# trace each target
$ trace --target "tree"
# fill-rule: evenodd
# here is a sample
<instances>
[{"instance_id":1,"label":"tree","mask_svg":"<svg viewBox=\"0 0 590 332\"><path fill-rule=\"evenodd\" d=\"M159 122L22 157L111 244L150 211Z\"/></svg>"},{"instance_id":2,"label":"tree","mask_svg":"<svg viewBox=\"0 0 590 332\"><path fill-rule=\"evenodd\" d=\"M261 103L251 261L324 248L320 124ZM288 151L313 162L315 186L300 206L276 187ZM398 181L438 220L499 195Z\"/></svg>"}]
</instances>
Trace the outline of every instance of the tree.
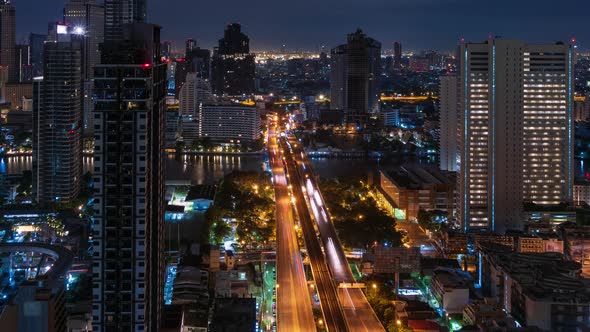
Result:
<instances>
[{"instance_id":1,"label":"tree","mask_svg":"<svg viewBox=\"0 0 590 332\"><path fill-rule=\"evenodd\" d=\"M17 188L17 194L20 196L26 196L31 194L32 192L32 171L30 170L23 171L21 182Z\"/></svg>"},{"instance_id":2,"label":"tree","mask_svg":"<svg viewBox=\"0 0 590 332\"><path fill-rule=\"evenodd\" d=\"M185 147L185 143L182 141L177 141L175 144L175 149L177 154L180 154L184 152Z\"/></svg>"}]
</instances>

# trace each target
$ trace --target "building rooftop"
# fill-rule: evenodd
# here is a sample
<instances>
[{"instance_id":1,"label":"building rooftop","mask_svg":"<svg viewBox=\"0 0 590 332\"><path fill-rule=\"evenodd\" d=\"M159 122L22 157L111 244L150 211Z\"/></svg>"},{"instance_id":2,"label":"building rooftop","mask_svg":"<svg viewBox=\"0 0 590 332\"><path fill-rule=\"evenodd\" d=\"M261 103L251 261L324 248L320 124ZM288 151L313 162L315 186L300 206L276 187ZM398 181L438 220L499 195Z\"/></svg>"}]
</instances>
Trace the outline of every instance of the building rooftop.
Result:
<instances>
[{"instance_id":1,"label":"building rooftop","mask_svg":"<svg viewBox=\"0 0 590 332\"><path fill-rule=\"evenodd\" d=\"M215 301L215 307L212 322L211 331L215 332L228 331L254 331L256 326L256 298L217 298Z\"/></svg>"},{"instance_id":2,"label":"building rooftop","mask_svg":"<svg viewBox=\"0 0 590 332\"><path fill-rule=\"evenodd\" d=\"M461 273L456 269L444 268L435 268L434 275L433 279L437 279L441 283L443 287L447 288L460 289L469 288L469 277Z\"/></svg>"},{"instance_id":3,"label":"building rooftop","mask_svg":"<svg viewBox=\"0 0 590 332\"><path fill-rule=\"evenodd\" d=\"M198 199L205 199L212 200L214 199L217 187L214 185L194 185L196 186L191 186L186 196L185 201L190 201Z\"/></svg>"},{"instance_id":4,"label":"building rooftop","mask_svg":"<svg viewBox=\"0 0 590 332\"><path fill-rule=\"evenodd\" d=\"M385 171L384 172L389 178L400 186L410 189L420 189L426 186L435 185L444 185L455 186L455 180L451 173L441 171L434 167L410 164L408 165L401 166L393 170Z\"/></svg>"},{"instance_id":5,"label":"building rooftop","mask_svg":"<svg viewBox=\"0 0 590 332\"><path fill-rule=\"evenodd\" d=\"M562 302L590 302L590 280L580 277L581 263L566 260L562 254L554 252L538 253L522 253L498 250L497 246L487 245L482 245L481 250L495 266L499 266L509 275L520 284L525 294L532 298L539 300L545 299Z\"/></svg>"}]
</instances>

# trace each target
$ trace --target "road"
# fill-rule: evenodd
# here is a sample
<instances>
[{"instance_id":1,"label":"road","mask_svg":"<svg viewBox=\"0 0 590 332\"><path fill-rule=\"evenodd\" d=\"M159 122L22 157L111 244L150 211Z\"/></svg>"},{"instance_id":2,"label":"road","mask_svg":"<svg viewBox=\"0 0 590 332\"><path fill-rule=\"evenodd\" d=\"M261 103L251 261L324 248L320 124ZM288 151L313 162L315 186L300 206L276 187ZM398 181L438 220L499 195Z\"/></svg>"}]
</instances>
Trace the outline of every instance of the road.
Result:
<instances>
[{"instance_id":1,"label":"road","mask_svg":"<svg viewBox=\"0 0 590 332\"><path fill-rule=\"evenodd\" d=\"M411 247L419 247L421 252L422 256L429 257L436 257L440 256L436 246L434 245L432 240L428 236L420 227L417 222L407 221L398 221L396 224L396 229L405 231L409 240L407 245Z\"/></svg>"},{"instance_id":2,"label":"road","mask_svg":"<svg viewBox=\"0 0 590 332\"><path fill-rule=\"evenodd\" d=\"M347 261L345 254L327 210L322 196L316 181L316 177L309 160L301 145L293 136L289 136L289 149L285 149L285 154L291 153L295 161L297 169L295 173L305 183L304 187L297 187L292 190L304 192L309 214L314 216L325 251L326 259L334 280L338 283L351 283L355 281ZM338 293L340 302L345 314L349 328L353 331L386 331L369 304L362 290L357 288L339 288Z\"/></svg>"},{"instance_id":3,"label":"road","mask_svg":"<svg viewBox=\"0 0 590 332\"><path fill-rule=\"evenodd\" d=\"M269 157L274 179L274 183L276 206L277 238L277 300L277 331L316 331L311 301L307 287L306 279L299 248L294 232L295 223L285 175L274 131L271 130L269 140Z\"/></svg>"},{"instance_id":4,"label":"road","mask_svg":"<svg viewBox=\"0 0 590 332\"><path fill-rule=\"evenodd\" d=\"M348 327L344 311L340 304L338 288L332 277L330 270L326 261L312 220L305 202L305 198L301 189L303 184L300 179L297 173L297 167L288 147L284 144L284 140L281 141L281 149L285 158L285 164L292 189L295 207L298 215L308 254L316 287L325 321L326 326L330 332L343 331L357 331Z\"/></svg>"}]
</instances>

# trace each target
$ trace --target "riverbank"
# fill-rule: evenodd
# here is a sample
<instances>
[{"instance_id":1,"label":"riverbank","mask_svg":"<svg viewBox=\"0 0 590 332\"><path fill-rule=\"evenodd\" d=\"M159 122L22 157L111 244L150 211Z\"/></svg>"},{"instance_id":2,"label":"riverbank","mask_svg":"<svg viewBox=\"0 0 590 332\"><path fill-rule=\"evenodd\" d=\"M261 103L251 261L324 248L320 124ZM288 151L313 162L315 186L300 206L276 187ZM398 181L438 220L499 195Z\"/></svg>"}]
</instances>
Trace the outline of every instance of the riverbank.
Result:
<instances>
[{"instance_id":1,"label":"riverbank","mask_svg":"<svg viewBox=\"0 0 590 332\"><path fill-rule=\"evenodd\" d=\"M241 152L218 152L196 151L185 151L181 153L180 153L169 151L164 152L168 155L193 155L216 156L253 156L262 155L266 154L266 150L259 150L261 151Z\"/></svg>"}]
</instances>

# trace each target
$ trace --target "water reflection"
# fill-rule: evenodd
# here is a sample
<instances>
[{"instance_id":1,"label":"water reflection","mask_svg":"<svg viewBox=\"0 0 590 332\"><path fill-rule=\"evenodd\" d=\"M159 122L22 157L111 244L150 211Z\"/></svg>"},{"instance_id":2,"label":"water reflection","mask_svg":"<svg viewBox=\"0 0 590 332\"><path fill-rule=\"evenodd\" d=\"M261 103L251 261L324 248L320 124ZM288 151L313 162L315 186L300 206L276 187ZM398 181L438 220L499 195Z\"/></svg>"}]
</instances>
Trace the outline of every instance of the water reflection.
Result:
<instances>
[{"instance_id":1,"label":"water reflection","mask_svg":"<svg viewBox=\"0 0 590 332\"><path fill-rule=\"evenodd\" d=\"M267 161L263 155L251 155L245 156L233 155L185 155L178 157L170 154L166 159L166 175L168 180L189 180L196 184L209 184L213 183L234 170L253 171L263 171L267 169ZM334 177L349 176L357 174L371 174L376 175L379 167L389 167L411 161L405 158L378 161L374 160L361 160L353 159L349 160L335 159L313 159L312 163L318 175L322 177ZM0 174L22 174L23 171L32 169L32 156L11 156L0 158ZM590 164L580 159L574 159L575 177L581 177L590 172ZM93 170L93 157L83 157L83 173Z\"/></svg>"},{"instance_id":2,"label":"water reflection","mask_svg":"<svg viewBox=\"0 0 590 332\"><path fill-rule=\"evenodd\" d=\"M0 173L4 173L14 175L18 175L23 173L23 171L32 170L32 156L10 156L0 158ZM83 159L83 173L93 170L93 157L85 156Z\"/></svg>"},{"instance_id":3,"label":"water reflection","mask_svg":"<svg viewBox=\"0 0 590 332\"><path fill-rule=\"evenodd\" d=\"M210 184L215 182L234 170L251 171L263 171L267 169L267 162L264 156L260 155L250 155L246 156L230 155L185 155L181 156L169 155L166 161L166 168L167 180L190 180L195 184Z\"/></svg>"}]
</instances>

